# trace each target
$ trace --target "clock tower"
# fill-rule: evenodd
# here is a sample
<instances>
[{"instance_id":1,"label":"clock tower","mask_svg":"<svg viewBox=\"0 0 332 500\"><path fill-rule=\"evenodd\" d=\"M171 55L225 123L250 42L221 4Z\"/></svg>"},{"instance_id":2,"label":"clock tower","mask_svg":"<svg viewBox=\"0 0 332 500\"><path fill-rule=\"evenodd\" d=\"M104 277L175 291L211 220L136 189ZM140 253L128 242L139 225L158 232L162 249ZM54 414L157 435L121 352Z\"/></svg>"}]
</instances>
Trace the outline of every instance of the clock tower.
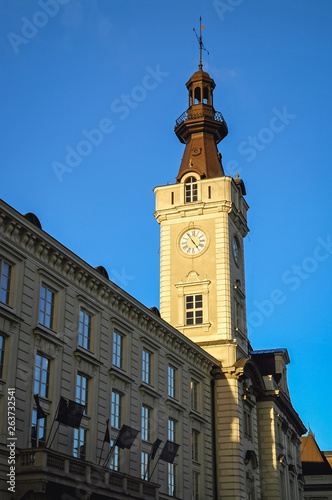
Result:
<instances>
[{"instance_id":1,"label":"clock tower","mask_svg":"<svg viewBox=\"0 0 332 500\"><path fill-rule=\"evenodd\" d=\"M247 221L247 204L244 198L245 188L242 180L225 175L222 164L222 157L216 145L228 135L228 129L222 114L214 109L214 96L215 82L203 68L200 60L199 69L191 77L186 85L188 92L188 109L176 120L175 133L185 148L175 184L155 187L156 203L155 217L160 225L161 236L160 253L160 311L162 318L221 361L223 366L231 366L240 358L247 358L249 352L246 324L244 257L243 240L248 232Z\"/></svg>"}]
</instances>

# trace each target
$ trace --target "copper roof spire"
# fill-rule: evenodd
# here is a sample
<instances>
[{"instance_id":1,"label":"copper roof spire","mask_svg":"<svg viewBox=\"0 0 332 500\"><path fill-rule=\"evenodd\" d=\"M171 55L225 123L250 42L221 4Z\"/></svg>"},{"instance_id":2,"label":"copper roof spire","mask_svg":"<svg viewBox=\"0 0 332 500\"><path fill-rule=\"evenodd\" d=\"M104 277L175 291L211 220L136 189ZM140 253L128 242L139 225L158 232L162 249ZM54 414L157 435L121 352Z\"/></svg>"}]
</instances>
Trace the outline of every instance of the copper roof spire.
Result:
<instances>
[{"instance_id":1,"label":"copper roof spire","mask_svg":"<svg viewBox=\"0 0 332 500\"><path fill-rule=\"evenodd\" d=\"M215 82L202 68L202 50L206 50L203 44L201 31L205 27L201 24L199 37L194 29L200 48L200 54L199 69L194 73L186 84L189 95L189 107L176 121L175 132L180 141L186 145L179 172L177 178L179 182L185 173L194 172L202 178L213 178L223 176L224 173L221 161L221 156L217 149L217 145L228 133L227 125L221 113L214 110L213 103L213 93L215 86Z\"/></svg>"},{"instance_id":2,"label":"copper roof spire","mask_svg":"<svg viewBox=\"0 0 332 500\"><path fill-rule=\"evenodd\" d=\"M199 38L196 31L194 27L193 30L194 31L198 41L199 42L200 52L199 70L202 71L203 66L202 61L202 49L204 50L209 54L202 41L202 28L204 31L204 25L202 25L202 19L200 15L200 33Z\"/></svg>"}]
</instances>

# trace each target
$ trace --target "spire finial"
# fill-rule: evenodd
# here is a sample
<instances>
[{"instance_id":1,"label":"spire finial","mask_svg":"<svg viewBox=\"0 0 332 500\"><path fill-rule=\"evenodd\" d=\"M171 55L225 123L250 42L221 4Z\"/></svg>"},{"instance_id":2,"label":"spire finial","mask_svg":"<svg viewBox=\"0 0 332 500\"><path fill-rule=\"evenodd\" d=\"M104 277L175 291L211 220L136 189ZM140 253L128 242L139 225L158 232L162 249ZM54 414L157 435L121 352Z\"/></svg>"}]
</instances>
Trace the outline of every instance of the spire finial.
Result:
<instances>
[{"instance_id":1,"label":"spire finial","mask_svg":"<svg viewBox=\"0 0 332 500\"><path fill-rule=\"evenodd\" d=\"M202 41L202 30L204 30L204 25L202 25L202 19L200 15L200 35L198 36L196 31L194 27L193 30L199 43L200 51L199 70L202 70L203 66L202 61L202 49L204 50L209 54Z\"/></svg>"}]
</instances>

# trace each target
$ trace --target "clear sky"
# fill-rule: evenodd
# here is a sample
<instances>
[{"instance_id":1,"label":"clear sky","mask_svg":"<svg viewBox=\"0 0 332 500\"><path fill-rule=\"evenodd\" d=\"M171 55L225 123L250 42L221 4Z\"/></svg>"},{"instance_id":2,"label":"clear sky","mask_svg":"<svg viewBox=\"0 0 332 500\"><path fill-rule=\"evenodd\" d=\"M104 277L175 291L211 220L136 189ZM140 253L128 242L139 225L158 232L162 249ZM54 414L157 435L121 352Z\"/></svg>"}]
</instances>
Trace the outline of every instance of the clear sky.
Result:
<instances>
[{"instance_id":1,"label":"clear sky","mask_svg":"<svg viewBox=\"0 0 332 500\"><path fill-rule=\"evenodd\" d=\"M291 360L288 375L293 404L306 426L310 425L322 450L332 449L331 358L332 351L331 290L332 271L331 174L332 1L328 0L190 0L147 1L71 0L3 0L0 5L1 95L1 172L0 197L22 213L35 212L46 231L93 266L105 265L111 279L149 307L159 304L159 227L154 218L154 186L175 182L184 148L173 132L175 120L187 107L186 82L198 66L198 46L192 27L199 28L199 15L203 17L205 45L209 52L204 54L204 68L217 83L214 98L215 109L222 112L228 124L229 134L219 146L227 175L234 175L237 169L246 184L250 232L245 243L247 308L250 340L255 349L287 347Z\"/></svg>"}]
</instances>

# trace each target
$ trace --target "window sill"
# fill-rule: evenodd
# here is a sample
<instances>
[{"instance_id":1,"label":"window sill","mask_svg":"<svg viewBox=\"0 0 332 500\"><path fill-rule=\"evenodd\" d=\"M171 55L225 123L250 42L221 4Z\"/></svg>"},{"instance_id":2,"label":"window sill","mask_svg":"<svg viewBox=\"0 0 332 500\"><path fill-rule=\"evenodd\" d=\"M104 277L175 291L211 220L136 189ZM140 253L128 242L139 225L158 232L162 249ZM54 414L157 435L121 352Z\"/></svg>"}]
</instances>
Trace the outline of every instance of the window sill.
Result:
<instances>
[{"instance_id":1,"label":"window sill","mask_svg":"<svg viewBox=\"0 0 332 500\"><path fill-rule=\"evenodd\" d=\"M160 398L161 396L153 387L143 382L142 383L139 387L139 390L142 392L147 394L156 399L156 398Z\"/></svg>"},{"instance_id":2,"label":"window sill","mask_svg":"<svg viewBox=\"0 0 332 500\"><path fill-rule=\"evenodd\" d=\"M123 370L117 367L113 366L112 366L109 371L110 375L113 375L119 378L125 382L133 383L134 381L134 379L133 379L126 374Z\"/></svg>"},{"instance_id":3,"label":"window sill","mask_svg":"<svg viewBox=\"0 0 332 500\"><path fill-rule=\"evenodd\" d=\"M44 339L58 346L63 347L65 344L65 342L58 338L56 332L45 327L41 325L38 325L33 331L33 332L36 336Z\"/></svg>"},{"instance_id":4,"label":"window sill","mask_svg":"<svg viewBox=\"0 0 332 500\"><path fill-rule=\"evenodd\" d=\"M0 305L0 315L7 319L16 325L24 321L20 318L20 317L15 314L13 308L6 304L1 302Z\"/></svg>"},{"instance_id":5,"label":"window sill","mask_svg":"<svg viewBox=\"0 0 332 500\"><path fill-rule=\"evenodd\" d=\"M205 424L206 423L208 422L200 413L192 409L189 413L189 418L200 422Z\"/></svg>"},{"instance_id":6,"label":"window sill","mask_svg":"<svg viewBox=\"0 0 332 500\"><path fill-rule=\"evenodd\" d=\"M169 396L166 400L166 406L168 406L173 407L179 410L184 411L185 409L186 408L182 406L180 402L170 397Z\"/></svg>"},{"instance_id":7,"label":"window sill","mask_svg":"<svg viewBox=\"0 0 332 500\"><path fill-rule=\"evenodd\" d=\"M101 366L103 363L96 359L95 355L84 349L78 346L74 352L74 355L82 359L95 366Z\"/></svg>"}]
</instances>

